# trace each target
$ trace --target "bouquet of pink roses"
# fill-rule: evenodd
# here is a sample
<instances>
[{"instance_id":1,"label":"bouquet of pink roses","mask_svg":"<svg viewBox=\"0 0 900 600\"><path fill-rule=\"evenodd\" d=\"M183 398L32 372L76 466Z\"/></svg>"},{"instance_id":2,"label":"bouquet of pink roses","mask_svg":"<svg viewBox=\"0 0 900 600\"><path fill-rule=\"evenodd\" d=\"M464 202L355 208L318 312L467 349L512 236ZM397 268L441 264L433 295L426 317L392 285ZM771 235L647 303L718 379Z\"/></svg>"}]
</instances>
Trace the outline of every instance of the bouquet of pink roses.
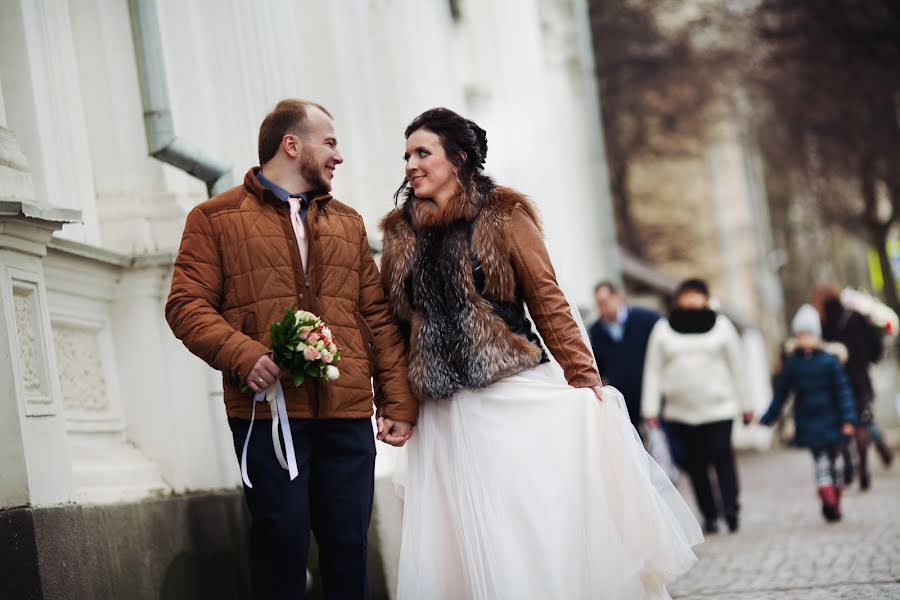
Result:
<instances>
[{"instance_id":1,"label":"bouquet of pink roses","mask_svg":"<svg viewBox=\"0 0 900 600\"><path fill-rule=\"evenodd\" d=\"M319 317L307 311L285 309L283 319L270 325L272 359L282 371L291 375L295 386L299 387L306 378L336 380L340 374L335 364L341 357L341 351L336 345L331 331ZM274 452L281 466L289 472L291 481L299 475L288 418L282 385L278 379L273 385L254 395L253 408L250 425L245 439L241 456L241 473L245 486L252 488L247 468L247 450L255 419L257 402L268 402L272 417L272 436ZM279 439L279 428L282 432L285 448L283 452ZM241 387L244 393L250 393L250 389L245 384Z\"/></svg>"},{"instance_id":2,"label":"bouquet of pink roses","mask_svg":"<svg viewBox=\"0 0 900 600\"><path fill-rule=\"evenodd\" d=\"M285 309L283 319L270 325L270 334L273 353L273 361L284 371L291 375L295 386L300 386L306 378L336 380L340 374L335 364L341 357L341 351L336 345L331 331L320 318L311 312L300 310L295 312Z\"/></svg>"}]
</instances>

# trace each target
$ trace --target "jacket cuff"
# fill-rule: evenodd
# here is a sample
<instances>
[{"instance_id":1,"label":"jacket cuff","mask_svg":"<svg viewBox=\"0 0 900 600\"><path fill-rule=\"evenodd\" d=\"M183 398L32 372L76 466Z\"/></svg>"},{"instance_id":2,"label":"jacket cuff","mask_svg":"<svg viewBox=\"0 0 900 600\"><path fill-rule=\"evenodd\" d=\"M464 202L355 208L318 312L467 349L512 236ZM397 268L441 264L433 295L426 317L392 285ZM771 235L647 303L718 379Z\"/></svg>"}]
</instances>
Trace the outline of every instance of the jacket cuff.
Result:
<instances>
[{"instance_id":1,"label":"jacket cuff","mask_svg":"<svg viewBox=\"0 0 900 600\"><path fill-rule=\"evenodd\" d=\"M568 382L571 387L582 388L602 386L603 384L599 376L578 376Z\"/></svg>"},{"instance_id":2,"label":"jacket cuff","mask_svg":"<svg viewBox=\"0 0 900 600\"><path fill-rule=\"evenodd\" d=\"M247 344L247 348L242 351L240 360L236 370L238 378L241 383L246 383L248 375L253 368L258 360L264 355L271 354L271 350L262 344L251 339Z\"/></svg>"},{"instance_id":3,"label":"jacket cuff","mask_svg":"<svg viewBox=\"0 0 900 600\"><path fill-rule=\"evenodd\" d=\"M410 423L414 425L417 423L418 415L418 404L414 399L400 404L387 404L377 408L376 415L384 417L396 421L401 421Z\"/></svg>"}]
</instances>

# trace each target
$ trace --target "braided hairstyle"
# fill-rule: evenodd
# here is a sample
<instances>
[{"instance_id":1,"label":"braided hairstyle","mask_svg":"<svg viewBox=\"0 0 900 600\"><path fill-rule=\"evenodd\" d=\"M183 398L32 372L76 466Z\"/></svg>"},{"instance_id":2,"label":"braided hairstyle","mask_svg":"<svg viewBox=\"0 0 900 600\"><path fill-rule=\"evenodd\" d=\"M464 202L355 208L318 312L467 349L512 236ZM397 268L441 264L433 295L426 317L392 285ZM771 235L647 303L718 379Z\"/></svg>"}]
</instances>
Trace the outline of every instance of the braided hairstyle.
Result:
<instances>
[{"instance_id":1,"label":"braided hairstyle","mask_svg":"<svg viewBox=\"0 0 900 600\"><path fill-rule=\"evenodd\" d=\"M470 120L447 108L439 107L425 111L414 119L405 130L406 138L419 129L424 129L438 136L449 161L458 169L458 177L468 201L478 201L483 194L478 192L487 187L493 187L491 180L482 173L488 150L488 145L486 131ZM394 195L395 205L405 190L407 199L412 192L408 179L405 176L403 182Z\"/></svg>"}]
</instances>

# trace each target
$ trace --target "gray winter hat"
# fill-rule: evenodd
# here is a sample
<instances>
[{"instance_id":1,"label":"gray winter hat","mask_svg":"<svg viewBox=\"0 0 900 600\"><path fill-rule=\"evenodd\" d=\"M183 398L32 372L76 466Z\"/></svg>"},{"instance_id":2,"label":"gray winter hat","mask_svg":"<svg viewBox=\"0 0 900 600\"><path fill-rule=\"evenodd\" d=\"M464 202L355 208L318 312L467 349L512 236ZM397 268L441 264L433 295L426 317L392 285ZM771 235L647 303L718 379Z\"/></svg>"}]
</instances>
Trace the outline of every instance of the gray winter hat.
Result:
<instances>
[{"instance_id":1,"label":"gray winter hat","mask_svg":"<svg viewBox=\"0 0 900 600\"><path fill-rule=\"evenodd\" d=\"M804 304L799 309L795 315L792 322L792 330L795 335L802 333L809 333L821 338L822 332L820 317L817 310L812 306L808 304Z\"/></svg>"}]
</instances>

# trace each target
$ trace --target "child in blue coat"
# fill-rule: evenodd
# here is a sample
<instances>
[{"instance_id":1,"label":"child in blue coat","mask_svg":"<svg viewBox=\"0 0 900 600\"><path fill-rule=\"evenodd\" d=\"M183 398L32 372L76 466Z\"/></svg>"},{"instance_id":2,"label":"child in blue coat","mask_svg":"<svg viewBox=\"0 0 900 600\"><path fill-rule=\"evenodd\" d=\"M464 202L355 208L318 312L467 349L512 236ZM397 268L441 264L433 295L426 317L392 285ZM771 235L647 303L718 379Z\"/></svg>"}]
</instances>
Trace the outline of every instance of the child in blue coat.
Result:
<instances>
[{"instance_id":1,"label":"child in blue coat","mask_svg":"<svg viewBox=\"0 0 900 600\"><path fill-rule=\"evenodd\" d=\"M769 426L778 419L791 392L795 395L793 410L796 432L794 444L811 449L815 464L816 480L824 518L831 523L841 519L840 500L842 487L836 462L846 437L853 434L857 417L852 394L844 368L836 355L846 357L846 349L840 344L824 344L821 339L821 322L817 312L811 305L803 305L793 319L792 328L795 338L786 344L786 356L781 373L776 377L774 396L770 406L759 422Z\"/></svg>"}]
</instances>

